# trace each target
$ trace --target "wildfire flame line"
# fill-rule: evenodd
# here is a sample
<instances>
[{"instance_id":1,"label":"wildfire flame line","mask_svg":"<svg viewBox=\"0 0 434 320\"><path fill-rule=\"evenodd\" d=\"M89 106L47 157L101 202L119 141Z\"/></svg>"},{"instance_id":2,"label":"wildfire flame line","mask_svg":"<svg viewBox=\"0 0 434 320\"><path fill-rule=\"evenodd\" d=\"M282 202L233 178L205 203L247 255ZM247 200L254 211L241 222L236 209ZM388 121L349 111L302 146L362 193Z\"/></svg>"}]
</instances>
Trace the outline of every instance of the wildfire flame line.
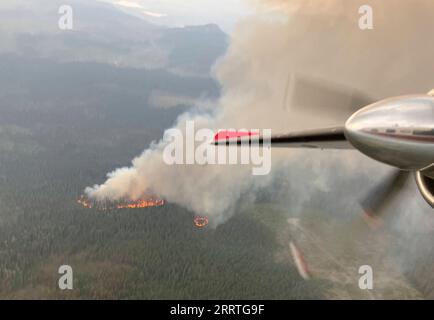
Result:
<instances>
[{"instance_id":1,"label":"wildfire flame line","mask_svg":"<svg viewBox=\"0 0 434 320\"><path fill-rule=\"evenodd\" d=\"M151 198L145 199L141 199L134 201L120 201L112 203L106 202L99 202L90 200L86 196L82 195L76 202L85 208L91 209L94 208L103 211L115 209L135 209L153 207L162 206L166 203L164 200Z\"/></svg>"}]
</instances>

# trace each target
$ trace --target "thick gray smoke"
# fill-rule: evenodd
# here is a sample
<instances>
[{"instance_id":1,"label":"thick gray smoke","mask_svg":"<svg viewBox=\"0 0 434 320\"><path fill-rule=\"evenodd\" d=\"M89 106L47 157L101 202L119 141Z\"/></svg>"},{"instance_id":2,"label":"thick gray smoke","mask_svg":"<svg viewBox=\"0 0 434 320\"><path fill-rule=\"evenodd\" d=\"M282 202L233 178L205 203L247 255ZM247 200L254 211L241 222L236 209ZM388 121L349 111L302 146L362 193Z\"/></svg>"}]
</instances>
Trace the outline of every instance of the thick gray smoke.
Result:
<instances>
[{"instance_id":1,"label":"thick gray smoke","mask_svg":"<svg viewBox=\"0 0 434 320\"><path fill-rule=\"evenodd\" d=\"M376 98L380 98L402 94L427 92L434 87L434 44L431 40L434 27L434 14L432 0L399 1L395 0L317 0L255 1L251 3L258 8L257 14L240 23L231 36L231 42L228 52L215 67L215 75L222 86L222 96L211 114L195 110L180 117L175 127L183 129L187 120L194 120L197 128L270 128L277 132L320 126L339 124L333 112L322 106L321 95L315 96L315 90L303 90L300 79L315 79L315 82L331 88L352 88ZM162 160L162 153L165 143L160 140L135 159L130 167L118 169L109 174L106 183L85 189L89 196L98 199L137 198L146 193L152 193L192 210L199 214L207 214L218 224L229 217L240 199L252 199L259 188L270 185L275 175L287 173L293 201L290 205L296 212L302 204L307 203L316 192L326 192L332 188L338 188L342 176L357 181L357 176L366 176L361 181L368 185L387 168L352 152L335 153L303 151L273 151L272 173L265 177L251 175L251 168L244 166L181 166L168 166ZM374 9L374 29L365 31L358 29L359 7L369 2ZM340 197L339 203L355 204L355 198ZM315 104L319 108L314 112L302 107ZM419 211L425 211L425 204L418 203L414 206ZM354 192L360 191L364 187L359 185Z\"/></svg>"}]
</instances>

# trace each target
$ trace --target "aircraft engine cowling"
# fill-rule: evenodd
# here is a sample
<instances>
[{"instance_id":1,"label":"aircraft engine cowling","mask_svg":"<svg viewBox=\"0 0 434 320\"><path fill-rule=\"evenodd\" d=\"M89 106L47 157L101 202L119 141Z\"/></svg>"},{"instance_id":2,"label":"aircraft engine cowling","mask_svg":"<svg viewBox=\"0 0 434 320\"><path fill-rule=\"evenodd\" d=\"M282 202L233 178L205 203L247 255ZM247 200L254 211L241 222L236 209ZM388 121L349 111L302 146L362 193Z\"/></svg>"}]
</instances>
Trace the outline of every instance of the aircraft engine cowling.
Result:
<instances>
[{"instance_id":1,"label":"aircraft engine cowling","mask_svg":"<svg viewBox=\"0 0 434 320\"><path fill-rule=\"evenodd\" d=\"M425 200L434 208L434 179L426 175L419 171L418 170L415 174L416 182L420 192Z\"/></svg>"}]
</instances>

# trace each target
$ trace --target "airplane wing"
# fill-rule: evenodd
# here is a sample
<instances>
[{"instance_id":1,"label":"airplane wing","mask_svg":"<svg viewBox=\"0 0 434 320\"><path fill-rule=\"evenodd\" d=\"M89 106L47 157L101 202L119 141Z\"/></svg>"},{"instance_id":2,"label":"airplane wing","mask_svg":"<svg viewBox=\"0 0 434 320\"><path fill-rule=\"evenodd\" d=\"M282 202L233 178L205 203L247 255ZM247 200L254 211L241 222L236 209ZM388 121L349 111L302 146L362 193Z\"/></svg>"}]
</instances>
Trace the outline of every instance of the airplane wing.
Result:
<instances>
[{"instance_id":1,"label":"airplane wing","mask_svg":"<svg viewBox=\"0 0 434 320\"><path fill-rule=\"evenodd\" d=\"M356 111L363 107L372 103L377 100L353 89L303 75L290 73L288 77L283 99L283 109L291 112L305 114L312 114L329 119L333 119L332 123L345 123L350 116ZM285 148L305 148L328 149L354 149L350 143L346 140L343 127L332 127L319 129L298 131L282 134L275 135L271 137L271 146ZM218 145L263 145L263 138L256 133L247 131L242 132L238 131L221 131L215 135L213 144ZM321 106L320 110L317 106Z\"/></svg>"},{"instance_id":2,"label":"airplane wing","mask_svg":"<svg viewBox=\"0 0 434 320\"><path fill-rule=\"evenodd\" d=\"M330 149L354 149L345 137L343 127L330 128L300 131L285 134L273 135L271 137L271 147L292 148ZM253 132L219 132L214 138L214 145L238 145L240 146L259 145L264 145L264 138Z\"/></svg>"}]
</instances>

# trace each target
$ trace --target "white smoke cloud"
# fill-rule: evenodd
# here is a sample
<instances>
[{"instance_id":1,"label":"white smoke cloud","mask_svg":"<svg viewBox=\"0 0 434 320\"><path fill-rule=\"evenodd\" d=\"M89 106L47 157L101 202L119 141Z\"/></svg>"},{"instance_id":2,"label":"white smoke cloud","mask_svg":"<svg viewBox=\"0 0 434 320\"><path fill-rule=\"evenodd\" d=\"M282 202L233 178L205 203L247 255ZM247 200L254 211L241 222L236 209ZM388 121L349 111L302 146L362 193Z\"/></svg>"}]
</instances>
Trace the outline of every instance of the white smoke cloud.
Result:
<instances>
[{"instance_id":1,"label":"white smoke cloud","mask_svg":"<svg viewBox=\"0 0 434 320\"><path fill-rule=\"evenodd\" d=\"M321 101L317 101L318 109L314 114L303 112L303 105L310 103L317 97L310 95L303 97L297 107L290 97L287 108L284 100L289 75L300 75L320 79L324 82L357 89L377 98L410 93L426 92L434 86L432 57L434 53L434 45L429 41L434 25L434 13L431 0L419 0L398 3L390 0L376 0L370 1L374 9L375 26L373 31L363 31L358 28L358 8L366 2L354 0L304 1L297 0L287 1L270 0L257 3L259 13L239 24L232 34L230 47L226 55L215 67L215 76L222 86L222 96L213 113L209 114L195 111L182 115L175 126L182 130L186 120L194 120L197 128L270 128L277 132L310 127L334 125L336 120L326 108L321 109ZM293 192L308 201L317 191L339 182L343 176L350 177L369 173L372 180L385 167L369 161L357 162L362 158L354 153L342 153L332 159L338 163L339 173L323 170L328 167L317 164L327 163L328 152L316 153L313 159L309 159L310 152L274 151L272 175L265 177L252 177L250 168L243 166L169 166L162 162L162 153L165 143L161 141L154 144L141 155L134 159L130 167L119 169L109 174L106 183L85 189L88 196L98 199L137 198L146 193L152 193L185 207L199 214L207 214L215 224L225 221L235 210L238 200L252 200L257 190L272 183L274 175L289 172L288 177L296 173L291 183ZM318 176L317 182L305 181L300 170L312 169ZM355 199L343 197L340 201L350 201L355 204ZM297 207L296 199L292 206ZM298 162L304 163L303 168Z\"/></svg>"}]
</instances>

